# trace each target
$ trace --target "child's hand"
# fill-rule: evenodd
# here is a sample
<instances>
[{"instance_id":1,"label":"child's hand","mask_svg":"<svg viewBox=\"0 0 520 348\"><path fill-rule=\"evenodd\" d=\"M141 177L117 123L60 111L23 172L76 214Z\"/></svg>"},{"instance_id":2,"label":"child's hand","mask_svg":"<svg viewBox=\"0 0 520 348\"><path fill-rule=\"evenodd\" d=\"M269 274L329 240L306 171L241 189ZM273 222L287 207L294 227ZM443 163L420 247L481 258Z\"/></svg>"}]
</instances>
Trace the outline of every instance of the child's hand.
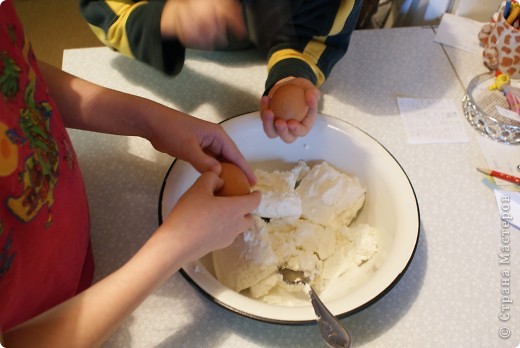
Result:
<instances>
[{"instance_id":1,"label":"child's hand","mask_svg":"<svg viewBox=\"0 0 520 348\"><path fill-rule=\"evenodd\" d=\"M181 252L184 262L195 260L214 250L229 246L238 235L250 228L255 223L250 213L260 204L261 194L257 191L247 195L231 197L218 197L213 194L222 186L223 182L214 172L204 172L189 190L182 196L161 226L158 231L167 243L171 242L173 247Z\"/></svg>"},{"instance_id":2,"label":"child's hand","mask_svg":"<svg viewBox=\"0 0 520 348\"><path fill-rule=\"evenodd\" d=\"M236 164L245 174L251 186L257 182L252 169L234 142L224 130L221 125L215 124L180 112L161 105L154 104L155 108L148 107L146 111L149 125L148 130L143 136L159 151L167 153L174 157L187 161L197 170L201 173L211 171L220 174L221 168L220 161L226 161Z\"/></svg>"},{"instance_id":3,"label":"child's hand","mask_svg":"<svg viewBox=\"0 0 520 348\"><path fill-rule=\"evenodd\" d=\"M164 38L174 38L178 40L186 47L198 49L212 49L226 45L228 30L240 38L244 37L247 33L240 3L235 0L169 0L165 3L161 19L161 33Z\"/></svg>"},{"instance_id":4,"label":"child's hand","mask_svg":"<svg viewBox=\"0 0 520 348\"><path fill-rule=\"evenodd\" d=\"M295 78L291 77L282 80L275 84L267 96L263 96L260 102L260 110L264 131L268 137L273 138L279 136L285 143L291 143L299 137L305 136L311 129L315 121L317 114L318 102L321 96L319 89L314 86L309 80L302 78ZM270 108L270 101L277 88L285 84L294 84L299 86L305 90L305 97L308 107L307 116L300 122L293 120L286 121L277 117Z\"/></svg>"}]
</instances>

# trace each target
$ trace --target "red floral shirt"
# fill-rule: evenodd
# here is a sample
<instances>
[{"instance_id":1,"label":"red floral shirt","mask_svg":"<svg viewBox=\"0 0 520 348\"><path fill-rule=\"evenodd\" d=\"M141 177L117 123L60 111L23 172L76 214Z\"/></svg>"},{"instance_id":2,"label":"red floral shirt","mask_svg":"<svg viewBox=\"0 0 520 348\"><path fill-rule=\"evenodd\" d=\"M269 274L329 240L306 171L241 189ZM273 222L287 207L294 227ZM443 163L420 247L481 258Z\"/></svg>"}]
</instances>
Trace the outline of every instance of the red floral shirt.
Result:
<instances>
[{"instance_id":1,"label":"red floral shirt","mask_svg":"<svg viewBox=\"0 0 520 348\"><path fill-rule=\"evenodd\" d=\"M89 219L86 193L74 150L58 111L42 79L34 56L15 11L11 0L0 2L0 327L5 331L75 295L89 285L92 279L93 267L89 236Z\"/></svg>"}]
</instances>

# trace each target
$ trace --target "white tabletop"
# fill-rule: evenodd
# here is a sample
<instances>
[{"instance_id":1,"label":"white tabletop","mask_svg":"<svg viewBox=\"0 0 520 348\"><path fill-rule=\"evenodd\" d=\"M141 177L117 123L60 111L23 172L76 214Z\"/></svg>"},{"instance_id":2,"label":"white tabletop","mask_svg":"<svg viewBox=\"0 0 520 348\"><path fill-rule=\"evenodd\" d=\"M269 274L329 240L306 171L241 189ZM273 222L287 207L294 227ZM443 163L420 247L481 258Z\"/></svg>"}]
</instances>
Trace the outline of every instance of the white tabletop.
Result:
<instances>
[{"instance_id":1,"label":"white tabletop","mask_svg":"<svg viewBox=\"0 0 520 348\"><path fill-rule=\"evenodd\" d=\"M341 118L361 128L379 141L392 153L408 175L418 198L421 216L420 237L415 255L406 273L391 291L370 307L341 320L353 334L356 347L516 347L520 342L520 301L515 302L506 310L510 320L501 321L503 291L507 288L515 301L520 293L520 263L515 256L520 255L520 231L511 229L510 253L511 265L500 264L502 229L493 191L482 182L483 176L474 169L486 164L476 140L480 136L463 120L469 143L412 145L408 143L395 97L430 98L450 98L455 101L463 118L461 102L465 86L473 76L486 71L479 57L433 43L434 31L430 28L402 28L397 29L357 31L353 35L349 52L337 65L322 90L321 113ZM172 159L154 151L148 143L139 139L71 131L86 183L90 201L93 245L97 266L96 278L100 279L125 262L139 247L158 224L158 203L161 184ZM121 56L105 48L65 50L63 62L64 70L102 85L149 98L213 122L256 110L266 76L265 60L254 51L230 52L188 52L186 65L180 76L169 78L136 61ZM261 322L239 316L210 301L177 273L148 298L107 342L107 347L324 347L316 325L286 326ZM502 326L512 331L508 339L498 337ZM503 271L509 271L512 276L504 278ZM520 159L520 145L515 151Z\"/></svg>"}]
</instances>

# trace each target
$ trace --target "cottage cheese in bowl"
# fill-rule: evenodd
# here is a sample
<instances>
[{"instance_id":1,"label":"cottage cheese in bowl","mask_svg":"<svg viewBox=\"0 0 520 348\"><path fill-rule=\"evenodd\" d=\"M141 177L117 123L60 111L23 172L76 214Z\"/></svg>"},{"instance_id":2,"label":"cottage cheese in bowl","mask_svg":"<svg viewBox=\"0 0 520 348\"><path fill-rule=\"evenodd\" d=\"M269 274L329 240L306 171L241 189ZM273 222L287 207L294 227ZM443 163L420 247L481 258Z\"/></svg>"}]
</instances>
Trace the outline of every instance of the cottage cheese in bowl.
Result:
<instances>
[{"instance_id":1,"label":"cottage cheese in bowl","mask_svg":"<svg viewBox=\"0 0 520 348\"><path fill-rule=\"evenodd\" d=\"M353 273L362 269L367 274L374 270L366 264L376 255L378 249L377 232L367 224L350 224L364 204L366 190L355 177L339 171L326 162L317 163L311 167L304 161L300 161L292 169L283 171L277 170L270 172L258 169L255 172L258 182L255 188L262 192L262 202L255 212L255 227L237 238L231 246L213 253L213 262L217 279L230 288L247 296L273 304L291 306L300 304L307 305L308 299L302 285L286 284L278 270L285 269L301 271L318 293L322 291L330 281L348 272Z\"/></svg>"}]
</instances>

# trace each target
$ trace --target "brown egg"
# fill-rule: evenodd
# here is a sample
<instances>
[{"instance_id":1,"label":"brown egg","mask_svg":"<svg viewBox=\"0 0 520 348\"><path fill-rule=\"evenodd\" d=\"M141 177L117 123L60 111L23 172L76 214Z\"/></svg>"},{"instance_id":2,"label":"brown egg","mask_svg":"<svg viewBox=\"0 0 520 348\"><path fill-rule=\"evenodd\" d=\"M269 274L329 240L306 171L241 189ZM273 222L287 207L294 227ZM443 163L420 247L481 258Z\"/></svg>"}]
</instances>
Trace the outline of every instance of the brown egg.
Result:
<instances>
[{"instance_id":1,"label":"brown egg","mask_svg":"<svg viewBox=\"0 0 520 348\"><path fill-rule=\"evenodd\" d=\"M305 90L298 86L291 84L285 84L276 89L270 100L270 109L273 111L276 118L280 118L286 120L293 119L300 122L305 118L308 108L305 98Z\"/></svg>"},{"instance_id":2,"label":"brown egg","mask_svg":"<svg viewBox=\"0 0 520 348\"><path fill-rule=\"evenodd\" d=\"M246 176L242 170L237 166L233 164L225 162L221 163L222 170L220 176L224 181L224 185L220 189L215 192L215 195L220 196L238 196L245 195L250 193L250 186Z\"/></svg>"}]
</instances>

